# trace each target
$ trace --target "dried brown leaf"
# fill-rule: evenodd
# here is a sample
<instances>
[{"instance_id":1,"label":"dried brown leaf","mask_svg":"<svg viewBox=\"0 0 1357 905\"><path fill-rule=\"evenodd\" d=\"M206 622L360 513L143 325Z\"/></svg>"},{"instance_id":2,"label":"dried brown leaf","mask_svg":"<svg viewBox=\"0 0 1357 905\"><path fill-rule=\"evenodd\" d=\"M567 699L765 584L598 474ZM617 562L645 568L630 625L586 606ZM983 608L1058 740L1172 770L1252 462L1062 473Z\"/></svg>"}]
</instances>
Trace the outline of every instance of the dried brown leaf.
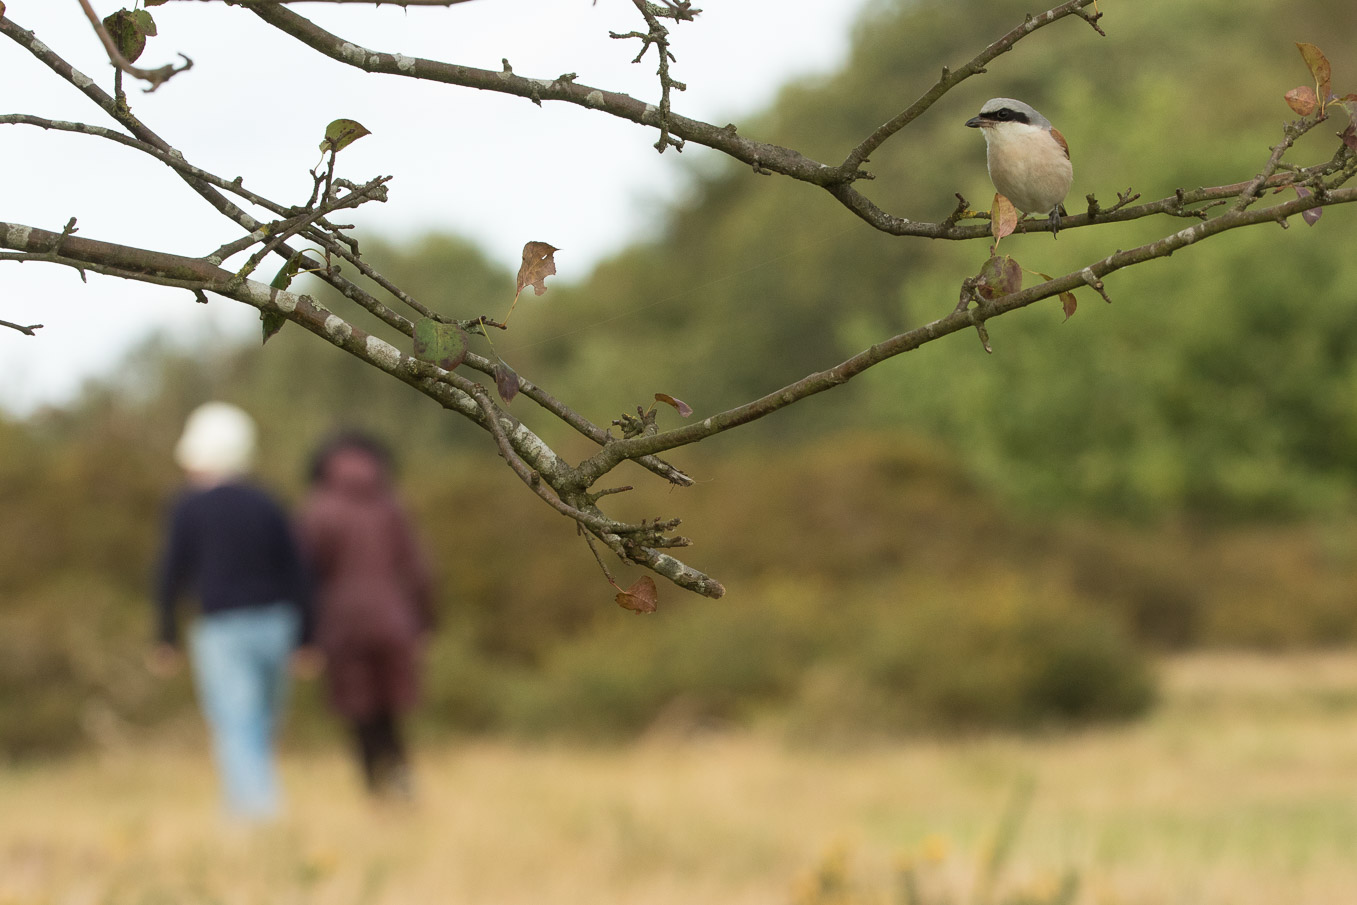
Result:
<instances>
[{"instance_id":1,"label":"dried brown leaf","mask_svg":"<svg viewBox=\"0 0 1357 905\"><path fill-rule=\"evenodd\" d=\"M555 275L556 271L553 255L558 249L545 242L529 241L523 248L521 266L517 276L515 297L526 287L531 285L536 295L540 296L546 292L545 280L548 276Z\"/></svg>"},{"instance_id":2,"label":"dried brown leaf","mask_svg":"<svg viewBox=\"0 0 1357 905\"><path fill-rule=\"evenodd\" d=\"M681 417L687 418L693 414L693 409L688 404L665 393L655 393L655 399L660 402L663 402L672 406L677 410Z\"/></svg>"},{"instance_id":3,"label":"dried brown leaf","mask_svg":"<svg viewBox=\"0 0 1357 905\"><path fill-rule=\"evenodd\" d=\"M619 592L616 596L616 600L619 606L639 614L656 612L658 602L658 594L655 582L649 575L643 575L628 588Z\"/></svg>"},{"instance_id":4,"label":"dried brown leaf","mask_svg":"<svg viewBox=\"0 0 1357 905\"><path fill-rule=\"evenodd\" d=\"M1317 106L1317 97L1313 88L1307 85L1291 89L1285 95L1285 100L1294 112L1302 116L1309 116Z\"/></svg>"},{"instance_id":5,"label":"dried brown leaf","mask_svg":"<svg viewBox=\"0 0 1357 905\"><path fill-rule=\"evenodd\" d=\"M511 403L518 393L520 388L520 379L514 370L506 362L500 361L494 366L494 377L498 393L506 404Z\"/></svg>"}]
</instances>

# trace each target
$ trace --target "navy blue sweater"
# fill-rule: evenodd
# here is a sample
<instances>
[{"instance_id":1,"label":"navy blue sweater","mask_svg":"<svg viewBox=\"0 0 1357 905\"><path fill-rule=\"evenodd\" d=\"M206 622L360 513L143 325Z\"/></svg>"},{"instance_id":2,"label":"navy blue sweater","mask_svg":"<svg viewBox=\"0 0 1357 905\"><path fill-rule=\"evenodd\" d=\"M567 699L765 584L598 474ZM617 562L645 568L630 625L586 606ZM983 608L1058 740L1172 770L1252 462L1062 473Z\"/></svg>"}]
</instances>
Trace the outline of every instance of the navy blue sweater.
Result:
<instances>
[{"instance_id":1,"label":"navy blue sweater","mask_svg":"<svg viewBox=\"0 0 1357 905\"><path fill-rule=\"evenodd\" d=\"M310 639L309 590L305 567L284 511L267 493L246 483L227 483L204 490L188 490L175 503L169 521L169 535L160 570L157 596L159 641L169 644L177 643L176 604L185 593L195 597L203 614L283 602L297 607L302 617L303 641Z\"/></svg>"}]
</instances>

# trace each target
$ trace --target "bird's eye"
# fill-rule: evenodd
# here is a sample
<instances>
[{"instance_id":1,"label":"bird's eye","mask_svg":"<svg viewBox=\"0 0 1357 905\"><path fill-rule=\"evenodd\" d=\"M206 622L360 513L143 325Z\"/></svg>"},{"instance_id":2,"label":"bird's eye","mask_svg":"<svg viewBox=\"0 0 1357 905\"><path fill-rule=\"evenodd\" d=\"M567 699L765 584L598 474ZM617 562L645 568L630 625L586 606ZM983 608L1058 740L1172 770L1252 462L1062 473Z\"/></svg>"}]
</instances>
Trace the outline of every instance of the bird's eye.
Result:
<instances>
[{"instance_id":1,"label":"bird's eye","mask_svg":"<svg viewBox=\"0 0 1357 905\"><path fill-rule=\"evenodd\" d=\"M1006 108L1003 108L995 112L995 118L999 120L1008 120L1012 117L1011 111Z\"/></svg>"}]
</instances>

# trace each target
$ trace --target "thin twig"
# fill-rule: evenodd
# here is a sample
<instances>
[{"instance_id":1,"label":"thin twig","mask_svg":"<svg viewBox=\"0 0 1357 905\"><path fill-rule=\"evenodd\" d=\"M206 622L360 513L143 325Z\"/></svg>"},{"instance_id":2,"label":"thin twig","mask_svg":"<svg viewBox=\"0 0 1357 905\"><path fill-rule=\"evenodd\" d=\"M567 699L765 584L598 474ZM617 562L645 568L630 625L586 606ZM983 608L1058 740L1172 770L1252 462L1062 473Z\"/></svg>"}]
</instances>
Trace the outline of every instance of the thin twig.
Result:
<instances>
[{"instance_id":1,"label":"thin twig","mask_svg":"<svg viewBox=\"0 0 1357 905\"><path fill-rule=\"evenodd\" d=\"M149 83L150 87L145 89L148 93L156 90L159 86L178 74L192 68L194 62L184 54L178 54L184 60L183 65L176 67L172 63L153 70L136 67L124 57L117 45L87 0L77 0L80 4L103 44L112 64L119 70Z\"/></svg>"},{"instance_id":2,"label":"thin twig","mask_svg":"<svg viewBox=\"0 0 1357 905\"><path fill-rule=\"evenodd\" d=\"M11 329L28 336L36 336L35 331L44 327L44 324L38 324L22 325L3 320L0 320L0 327Z\"/></svg>"}]
</instances>

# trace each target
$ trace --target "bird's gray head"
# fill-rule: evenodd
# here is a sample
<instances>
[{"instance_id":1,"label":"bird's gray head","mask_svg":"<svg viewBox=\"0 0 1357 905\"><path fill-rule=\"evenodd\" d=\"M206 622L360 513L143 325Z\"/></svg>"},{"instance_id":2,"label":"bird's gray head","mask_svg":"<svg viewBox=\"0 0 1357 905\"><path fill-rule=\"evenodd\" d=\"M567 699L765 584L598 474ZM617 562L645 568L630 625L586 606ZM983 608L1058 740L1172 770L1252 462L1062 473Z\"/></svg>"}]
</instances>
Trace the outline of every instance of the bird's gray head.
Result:
<instances>
[{"instance_id":1,"label":"bird's gray head","mask_svg":"<svg viewBox=\"0 0 1357 905\"><path fill-rule=\"evenodd\" d=\"M977 128L991 128L1006 123L1018 123L1045 129L1051 129L1051 122L1028 104L1012 98L992 98L983 105L979 114L966 122L967 126Z\"/></svg>"}]
</instances>

